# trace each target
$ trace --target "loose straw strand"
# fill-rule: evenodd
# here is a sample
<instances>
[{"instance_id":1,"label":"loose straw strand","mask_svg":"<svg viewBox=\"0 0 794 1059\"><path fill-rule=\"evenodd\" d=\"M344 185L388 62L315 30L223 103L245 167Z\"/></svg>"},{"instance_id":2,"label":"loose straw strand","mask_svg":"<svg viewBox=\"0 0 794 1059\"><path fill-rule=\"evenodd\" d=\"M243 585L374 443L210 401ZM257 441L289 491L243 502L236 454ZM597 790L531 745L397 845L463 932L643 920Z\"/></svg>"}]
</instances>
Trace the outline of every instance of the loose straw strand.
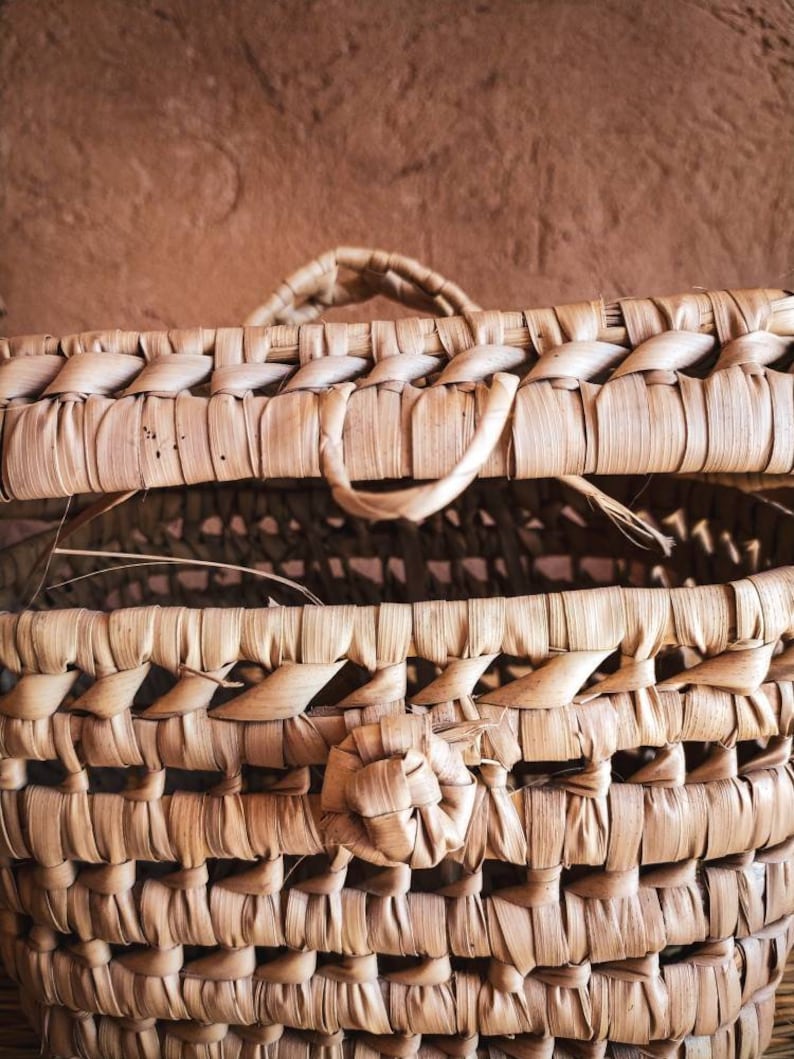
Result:
<instances>
[{"instance_id":1,"label":"loose straw strand","mask_svg":"<svg viewBox=\"0 0 794 1059\"><path fill-rule=\"evenodd\" d=\"M603 512L629 540L641 547L649 547L655 543L666 557L672 553L673 539L659 532L651 524L634 513L623 504L611 497L581 476L561 476L559 480L585 496L592 504Z\"/></svg>"},{"instance_id":2,"label":"loose straw strand","mask_svg":"<svg viewBox=\"0 0 794 1059\"><path fill-rule=\"evenodd\" d=\"M178 557L172 557L150 554L55 547L52 554L79 557L119 559L130 559L136 561L123 567L112 566L47 587L54 589L94 575L137 566L164 564L201 566L206 568L221 569L248 574L268 580L298 592L315 605L323 606L322 601L305 587L283 576L249 567L215 561Z\"/></svg>"}]
</instances>

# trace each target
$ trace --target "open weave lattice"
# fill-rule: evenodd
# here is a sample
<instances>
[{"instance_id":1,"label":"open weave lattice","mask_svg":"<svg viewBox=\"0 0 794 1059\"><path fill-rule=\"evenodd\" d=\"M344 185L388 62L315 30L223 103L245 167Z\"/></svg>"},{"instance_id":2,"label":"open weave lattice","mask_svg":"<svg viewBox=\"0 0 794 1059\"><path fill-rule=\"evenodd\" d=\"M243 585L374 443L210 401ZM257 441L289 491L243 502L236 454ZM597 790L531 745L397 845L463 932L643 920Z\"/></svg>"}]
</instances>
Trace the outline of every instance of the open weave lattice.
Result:
<instances>
[{"instance_id":1,"label":"open weave lattice","mask_svg":"<svg viewBox=\"0 0 794 1059\"><path fill-rule=\"evenodd\" d=\"M309 585L328 606L238 605L261 589L138 571L42 593L26 610L22 586L48 534L17 542L0 558L7 609L0 619L0 952L51 1054L59 1059L272 1059L486 1056L496 1059L757 1059L772 1037L775 992L794 941L794 567L774 568L778 541L791 541L784 510L691 478L652 483L642 511L681 544L666 563L627 542L566 485L480 483L420 529L369 527L355 517L372 504L399 515L446 496L450 468L482 444L489 415L500 423L472 474L494 479L659 472L791 474L794 469L794 375L788 370L794 297L758 291L580 306L367 325L330 324L11 341L1 348L2 489L42 530L63 512L46 499L235 479L328 477L347 516L321 490L245 486L170 492L135 511L135 500L83 526L71 542L145 552L155 535L175 554L243 560ZM404 478L427 479L415 492L359 494L350 481Z\"/></svg>"}]
</instances>

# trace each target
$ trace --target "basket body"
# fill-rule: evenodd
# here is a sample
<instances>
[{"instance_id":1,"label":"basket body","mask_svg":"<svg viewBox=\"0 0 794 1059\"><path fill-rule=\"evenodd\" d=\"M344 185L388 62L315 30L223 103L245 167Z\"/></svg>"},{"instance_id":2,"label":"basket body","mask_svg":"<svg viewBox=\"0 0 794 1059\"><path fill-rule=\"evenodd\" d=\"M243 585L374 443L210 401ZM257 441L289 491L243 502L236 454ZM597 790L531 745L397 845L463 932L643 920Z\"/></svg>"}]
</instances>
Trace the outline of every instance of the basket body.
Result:
<instances>
[{"instance_id":1,"label":"basket body","mask_svg":"<svg viewBox=\"0 0 794 1059\"><path fill-rule=\"evenodd\" d=\"M309 584L328 606L240 605L270 590L230 588L126 574L85 607L67 607L67 589L50 589L44 609L18 609L41 541L21 542L1 557L6 610L0 617L0 951L52 1056L199 1059L441 1057L755 1059L773 1036L775 993L794 942L794 567L777 567L793 546L783 513L682 478L654 486L664 528L680 541L678 566L644 554L570 495L536 491L535 477L663 472L791 474L794 464L794 377L786 369L794 300L780 292L736 292L510 314L472 312L446 321L260 328L11 341L3 348L3 490L44 523L58 516L46 498L243 479L328 477L351 519L305 486L280 494L162 493L135 540L130 505L78 525L72 542L140 550L178 520L170 548L185 557L210 556L217 535L227 556ZM359 494L350 481L410 478L426 483L391 507L432 503L451 466L473 459L500 384L510 407L473 475L487 478L420 529L369 530L356 517L389 494Z\"/></svg>"}]
</instances>

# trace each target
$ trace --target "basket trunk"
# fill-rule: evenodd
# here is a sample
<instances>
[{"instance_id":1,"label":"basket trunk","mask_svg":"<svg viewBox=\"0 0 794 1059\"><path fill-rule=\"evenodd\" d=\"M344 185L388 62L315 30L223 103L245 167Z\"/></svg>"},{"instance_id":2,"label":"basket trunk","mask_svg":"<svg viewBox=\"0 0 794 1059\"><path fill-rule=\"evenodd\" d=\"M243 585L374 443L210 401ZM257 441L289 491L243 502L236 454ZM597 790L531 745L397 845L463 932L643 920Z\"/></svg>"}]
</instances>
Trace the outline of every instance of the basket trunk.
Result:
<instances>
[{"instance_id":1,"label":"basket trunk","mask_svg":"<svg viewBox=\"0 0 794 1059\"><path fill-rule=\"evenodd\" d=\"M425 276L423 295L465 311L455 318L363 324L288 324L150 335L123 333L11 340L0 349L4 549L0 564L0 953L28 1017L55 1059L261 1059L486 1056L492 1059L752 1059L791 1055L791 980L783 976L794 941L794 569L788 486L794 466L794 376L789 370L794 298L781 291L722 292L519 313L482 312ZM380 286L419 280L387 261ZM89 576L99 554L126 557L117 569ZM411 478L409 490L371 484Z\"/></svg>"}]
</instances>

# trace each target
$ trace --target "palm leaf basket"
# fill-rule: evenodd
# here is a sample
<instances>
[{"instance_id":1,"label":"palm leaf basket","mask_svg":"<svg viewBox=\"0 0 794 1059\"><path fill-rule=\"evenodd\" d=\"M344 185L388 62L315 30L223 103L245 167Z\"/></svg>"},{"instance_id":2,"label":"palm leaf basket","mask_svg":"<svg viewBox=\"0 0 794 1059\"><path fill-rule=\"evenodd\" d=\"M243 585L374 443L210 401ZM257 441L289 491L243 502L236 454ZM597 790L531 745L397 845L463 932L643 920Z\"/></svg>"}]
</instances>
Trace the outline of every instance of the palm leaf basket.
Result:
<instances>
[{"instance_id":1,"label":"palm leaf basket","mask_svg":"<svg viewBox=\"0 0 794 1059\"><path fill-rule=\"evenodd\" d=\"M794 545L788 490L794 465L794 296L779 290L708 292L510 312L483 311L442 277L398 255L344 248L294 275L245 327L11 339L0 345L1 452L0 655L0 955L21 1000L7 996L5 1055L23 1054L22 1012L56 1059L448 1059L748 1059L794 1055L794 999L783 973L794 939ZM316 322L325 309L385 293L426 315L372 323Z\"/></svg>"}]
</instances>

